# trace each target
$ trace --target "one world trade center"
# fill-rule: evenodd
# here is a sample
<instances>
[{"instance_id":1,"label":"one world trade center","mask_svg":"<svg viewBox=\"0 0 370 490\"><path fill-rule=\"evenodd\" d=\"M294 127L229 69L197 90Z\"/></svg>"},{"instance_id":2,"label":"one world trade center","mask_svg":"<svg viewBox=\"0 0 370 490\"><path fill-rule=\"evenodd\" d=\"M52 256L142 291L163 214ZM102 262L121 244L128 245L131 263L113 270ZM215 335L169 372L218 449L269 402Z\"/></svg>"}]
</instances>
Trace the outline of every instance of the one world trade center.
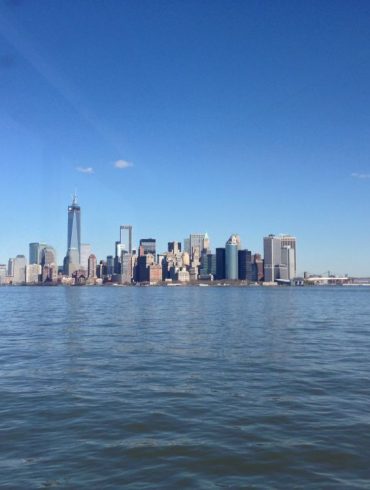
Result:
<instances>
[{"instance_id":1,"label":"one world trade center","mask_svg":"<svg viewBox=\"0 0 370 490\"><path fill-rule=\"evenodd\" d=\"M80 269L81 238L81 224L80 220L81 210L77 202L76 192L73 197L71 205L68 206L68 229L67 252L64 263L64 273L70 276L76 271Z\"/></svg>"}]
</instances>

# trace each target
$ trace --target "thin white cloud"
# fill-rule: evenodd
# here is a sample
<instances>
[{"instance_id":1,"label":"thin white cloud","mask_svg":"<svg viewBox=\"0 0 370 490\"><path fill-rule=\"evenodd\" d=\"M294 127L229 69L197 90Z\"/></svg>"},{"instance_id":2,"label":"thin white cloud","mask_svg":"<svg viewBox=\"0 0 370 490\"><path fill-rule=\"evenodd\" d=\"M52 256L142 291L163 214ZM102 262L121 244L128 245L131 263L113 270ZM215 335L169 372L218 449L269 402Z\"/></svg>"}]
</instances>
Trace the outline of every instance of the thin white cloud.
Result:
<instances>
[{"instance_id":1,"label":"thin white cloud","mask_svg":"<svg viewBox=\"0 0 370 490\"><path fill-rule=\"evenodd\" d=\"M118 169L126 169L133 166L133 163L129 161L123 160L118 160L114 163L114 167Z\"/></svg>"},{"instance_id":2,"label":"thin white cloud","mask_svg":"<svg viewBox=\"0 0 370 490\"><path fill-rule=\"evenodd\" d=\"M77 167L76 170L81 173L88 174L92 174L94 173L94 169L91 167Z\"/></svg>"},{"instance_id":3,"label":"thin white cloud","mask_svg":"<svg viewBox=\"0 0 370 490\"><path fill-rule=\"evenodd\" d=\"M351 175L353 178L362 179L370 179L370 173L352 173Z\"/></svg>"}]
</instances>

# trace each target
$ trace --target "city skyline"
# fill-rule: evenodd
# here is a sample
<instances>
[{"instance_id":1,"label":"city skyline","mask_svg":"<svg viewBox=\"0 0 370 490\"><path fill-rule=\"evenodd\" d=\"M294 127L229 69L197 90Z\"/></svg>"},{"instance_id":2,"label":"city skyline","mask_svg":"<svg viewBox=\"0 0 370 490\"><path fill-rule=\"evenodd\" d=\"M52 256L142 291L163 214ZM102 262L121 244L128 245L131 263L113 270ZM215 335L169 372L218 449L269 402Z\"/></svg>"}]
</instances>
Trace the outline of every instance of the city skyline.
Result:
<instances>
[{"instance_id":1,"label":"city skyline","mask_svg":"<svg viewBox=\"0 0 370 490\"><path fill-rule=\"evenodd\" d=\"M85 209L82 242L92 243L98 258L115 253L110 240L120 223L133 223L136 243L142 237L156 237L159 249L165 250L167 240L182 240L190 231L208 231L214 248L223 246L230 233L238 233L248 248L262 253L261 238L268 233L292 233L299 238L298 273L332 271L338 274L370 276L370 230L368 214L370 203L370 142L368 136L370 70L367 60L370 53L370 8L367 2L299 2L295 4L268 2L174 2L157 5L145 1L137 5L106 0L105 4L76 2L54 3L45 8L41 2L3 2L0 6L0 40L1 105L0 130L2 189L0 263L16 253L27 254L28 242L42 240L55 246L59 259L65 255L65 203L75 186Z\"/></svg>"},{"instance_id":2,"label":"city skyline","mask_svg":"<svg viewBox=\"0 0 370 490\"><path fill-rule=\"evenodd\" d=\"M263 258L269 257L268 262L272 264L272 269L281 263L281 257L286 257L283 262L287 265L288 277L302 277L306 275L316 276L321 275L326 276L330 274L340 277L348 276L353 277L366 277L366 274L341 274L327 268L320 272L317 268L310 271L297 269L296 237L291 234L281 233L266 233L261 239L260 247L253 249L241 239L239 234L232 233L229 239L221 245L210 246L211 242L207 231L202 234L190 232L189 235L174 241L159 240L155 238L134 238L133 225L122 224L118 225L119 233L119 240L114 241L113 251L100 255L95 250L94 244L82 242L83 236L81 229L81 208L78 202L76 190L72 196L72 202L67 207L68 214L67 223L67 252L63 260L56 260L57 267L62 268L65 274L71 276L73 272L81 268L87 271L89 267L89 257L92 253L98 261L107 261L111 258L112 274L116 266L114 262L120 256L122 252L139 254L143 244L145 253L152 253L155 258L165 253L171 244L178 244L180 250L190 251L194 244L201 250L203 248L216 253L217 249L223 248L228 255L228 244L238 244L238 250L244 249L248 252L259 255ZM9 261L14 260L14 257L25 257L30 266L34 261L30 257L38 257L38 264L47 252L55 259L61 256L55 247L43 241L27 243L28 253L17 252L12 254L5 260L0 260L0 264L5 265L9 268ZM279 251L278 255L279 259L275 259L272 250L266 249L266 240L272 239L272 243L278 242ZM240 269L235 265L232 273L225 271L225 279L237 279L240 274ZM267 272L268 282L274 281L274 273ZM150 250L152 241L154 248ZM74 259L70 259L71 252ZM162 243L168 244L162 247ZM285 272L281 278L285 277ZM104 238L109 241L108 237Z\"/></svg>"},{"instance_id":3,"label":"city skyline","mask_svg":"<svg viewBox=\"0 0 370 490\"><path fill-rule=\"evenodd\" d=\"M217 248L213 253L208 233L191 234L184 239L183 247L179 241L168 242L166 251L157 254L157 241L153 238L141 238L137 250L132 249L132 225L119 225L120 240L115 241L115 255L109 255L98 263L96 255L92 253L91 244L81 243L81 209L75 192L68 208L67 243L67 252L62 266L58 266L55 248L43 242L30 242L29 247L29 261L25 256L20 254L8 259L8 265L0 264L0 285L37 285L44 284L55 285L59 284L76 285L101 285L105 283L127 285L143 283L153 285L167 283L186 284L201 281L222 281L261 284L303 285L303 280L296 275L296 238L290 235L270 235L264 238L264 257L243 247L239 235L233 234L226 242L224 248ZM308 280L308 273L303 274Z\"/></svg>"}]
</instances>

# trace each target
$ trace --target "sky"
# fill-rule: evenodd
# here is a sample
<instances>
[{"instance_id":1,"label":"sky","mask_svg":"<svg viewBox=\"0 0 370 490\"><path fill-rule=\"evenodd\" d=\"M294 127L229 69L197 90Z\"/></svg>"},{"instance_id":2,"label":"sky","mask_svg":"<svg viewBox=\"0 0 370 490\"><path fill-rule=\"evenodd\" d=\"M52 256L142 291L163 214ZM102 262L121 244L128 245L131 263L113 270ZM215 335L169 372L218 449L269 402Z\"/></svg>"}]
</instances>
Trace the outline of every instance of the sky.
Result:
<instances>
[{"instance_id":1,"label":"sky","mask_svg":"<svg viewBox=\"0 0 370 490\"><path fill-rule=\"evenodd\" d=\"M166 1L66 0L55 2L28 0L0 0L0 264L20 253L28 256L28 242L43 241L57 248L58 262L62 264L67 242L67 207L76 188L82 215L82 242L90 243L99 260L113 253L121 224L132 224L135 245L140 238L153 237L158 240L158 251L165 250L168 241L182 240L191 233L208 232L213 248L224 245L231 233L239 233L243 246L255 252L263 252L263 235L285 233L297 236L297 272L370 275L370 1L228 1Z\"/></svg>"}]
</instances>

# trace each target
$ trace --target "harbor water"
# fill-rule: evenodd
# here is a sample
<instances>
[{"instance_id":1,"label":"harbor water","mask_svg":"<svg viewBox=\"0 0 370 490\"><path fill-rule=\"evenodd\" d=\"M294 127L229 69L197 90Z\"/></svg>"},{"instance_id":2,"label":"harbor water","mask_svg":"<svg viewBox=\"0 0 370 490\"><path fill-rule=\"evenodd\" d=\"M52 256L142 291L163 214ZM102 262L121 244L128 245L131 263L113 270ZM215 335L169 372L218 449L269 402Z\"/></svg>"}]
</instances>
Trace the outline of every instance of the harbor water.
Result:
<instances>
[{"instance_id":1,"label":"harbor water","mask_svg":"<svg viewBox=\"0 0 370 490\"><path fill-rule=\"evenodd\" d=\"M127 488L138 489L171 488L211 489L222 488L313 488L370 488L370 288L320 287L288 288L206 287L2 287L0 291L0 488Z\"/></svg>"}]
</instances>

